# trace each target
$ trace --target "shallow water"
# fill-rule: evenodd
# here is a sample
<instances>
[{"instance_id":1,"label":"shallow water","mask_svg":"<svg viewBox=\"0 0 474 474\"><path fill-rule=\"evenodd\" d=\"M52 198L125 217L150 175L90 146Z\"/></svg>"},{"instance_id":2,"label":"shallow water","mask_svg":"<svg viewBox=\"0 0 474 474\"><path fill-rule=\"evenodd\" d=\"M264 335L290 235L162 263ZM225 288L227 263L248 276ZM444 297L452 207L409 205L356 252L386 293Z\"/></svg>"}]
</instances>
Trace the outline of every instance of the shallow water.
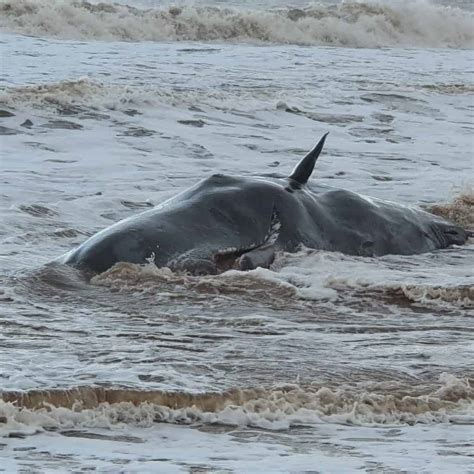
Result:
<instances>
[{"instance_id":1,"label":"shallow water","mask_svg":"<svg viewBox=\"0 0 474 474\"><path fill-rule=\"evenodd\" d=\"M378 35L372 46L398 46L384 49L367 49L357 25L351 33L357 48L327 46L344 43L335 30L332 42L313 38L301 45L249 35L187 41L169 35L166 42L124 42L122 25L96 12L87 17L79 6L72 7L68 28L51 29L48 21L63 27L60 9L46 19L23 2L24 12L13 18L0 9L4 30L0 36L3 60L0 105L2 184L0 192L0 327L0 390L1 470L74 471L93 468L113 472L339 472L343 471L470 472L472 457L473 393L474 243L417 256L390 256L374 259L301 249L300 253L279 255L272 268L197 278L147 266L121 264L87 282L82 274L51 261L103 227L159 203L214 172L251 176L284 176L325 131L331 132L313 180L380 198L429 207L449 202L444 211L472 227L473 110L472 51L465 49L436 49L429 36L407 38L413 44L395 43L397 36ZM418 3L412 7L437 19L442 7ZM465 36L449 37L444 46L470 47ZM108 31L104 37L90 32L91 20ZM127 31L135 29L132 11Z\"/></svg>"}]
</instances>

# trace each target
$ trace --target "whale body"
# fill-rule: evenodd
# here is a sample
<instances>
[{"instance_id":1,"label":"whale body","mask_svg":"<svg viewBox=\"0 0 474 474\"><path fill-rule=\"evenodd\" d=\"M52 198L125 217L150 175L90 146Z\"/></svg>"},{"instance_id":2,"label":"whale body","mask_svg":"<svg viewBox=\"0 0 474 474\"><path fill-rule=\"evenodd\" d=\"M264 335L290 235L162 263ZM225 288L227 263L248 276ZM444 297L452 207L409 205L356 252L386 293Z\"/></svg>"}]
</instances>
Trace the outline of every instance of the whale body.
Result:
<instances>
[{"instance_id":1,"label":"whale body","mask_svg":"<svg viewBox=\"0 0 474 474\"><path fill-rule=\"evenodd\" d=\"M415 207L367 197L350 191L323 186L308 187L307 183L324 145L327 133L309 154L305 156L287 179L254 178L214 174L182 193L151 209L116 223L92 236L81 245L60 258L61 262L95 273L103 272L119 262L142 264L152 261L158 266L199 274L218 273L231 268L244 270L270 266L277 251L293 252L303 247L363 256L380 256L388 254L417 254L464 243L468 237L468 232L459 226Z\"/></svg>"}]
</instances>

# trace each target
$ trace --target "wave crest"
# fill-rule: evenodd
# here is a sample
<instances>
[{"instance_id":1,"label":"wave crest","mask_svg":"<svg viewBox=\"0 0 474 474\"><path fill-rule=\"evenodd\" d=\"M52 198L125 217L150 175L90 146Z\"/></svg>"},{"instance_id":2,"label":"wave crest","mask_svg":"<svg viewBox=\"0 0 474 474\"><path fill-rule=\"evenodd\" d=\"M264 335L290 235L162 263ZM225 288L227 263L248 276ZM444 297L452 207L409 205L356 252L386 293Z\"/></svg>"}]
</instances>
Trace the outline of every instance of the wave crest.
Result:
<instances>
[{"instance_id":1,"label":"wave crest","mask_svg":"<svg viewBox=\"0 0 474 474\"><path fill-rule=\"evenodd\" d=\"M345 2L336 6L316 5L300 9L292 8L273 10L248 10L218 7L199 7L191 6L147 9L138 9L130 6L104 3L93 4L86 1L30 0L5 0L0 5L0 26L6 30L41 36L50 36L71 39L88 39L138 41L251 41L283 44L328 45L354 47L394 47L398 46L467 48L474 46L474 33L472 27L473 14L453 8L432 5L425 1L415 2Z\"/></svg>"},{"instance_id":2,"label":"wave crest","mask_svg":"<svg viewBox=\"0 0 474 474\"><path fill-rule=\"evenodd\" d=\"M469 229L474 229L474 189L463 192L451 202L442 204L435 204L427 209L432 213L440 216L459 225Z\"/></svg>"},{"instance_id":3,"label":"wave crest","mask_svg":"<svg viewBox=\"0 0 474 474\"><path fill-rule=\"evenodd\" d=\"M294 307L310 301L346 301L357 300L360 305L364 301L372 307L377 303L405 304L410 302L429 307L433 306L446 309L474 308L474 289L468 277L456 281L426 280L427 266L431 261L424 262L423 255L419 257L420 263L419 274L414 276L412 266L412 278L407 279L406 259L396 257L376 260L343 255L338 253L305 249L295 254L280 253L271 269L258 268L248 272L243 272L232 270L219 275L195 276L172 271L167 268L158 268L153 265L140 265L120 262L105 272L92 278L91 282L95 285L107 287L120 292L136 291L155 294L158 286L163 294L182 293L183 287L189 296L195 298L205 298L211 295L244 296L246 300L277 304L282 308Z\"/></svg>"},{"instance_id":4,"label":"wave crest","mask_svg":"<svg viewBox=\"0 0 474 474\"><path fill-rule=\"evenodd\" d=\"M72 389L34 390L27 392L5 392L1 394L0 407L1 432L5 435L9 432L48 428L93 427L108 427L113 424L124 423L146 426L156 422L187 424L197 422L242 426L254 426L269 429L286 429L292 426L315 424L326 422L357 425L378 424L404 424L446 422L471 422L473 414L473 392L468 380L458 378L451 374L442 373L439 380L441 386L425 394L418 394L424 389L417 386L411 395L402 386L398 391L393 384L373 390L357 390L346 388L290 385L268 389L258 388L240 390L236 389L222 393L207 393L197 394L148 390L89 387L80 387Z\"/></svg>"},{"instance_id":5,"label":"wave crest","mask_svg":"<svg viewBox=\"0 0 474 474\"><path fill-rule=\"evenodd\" d=\"M49 83L37 85L19 86L6 88L2 88L0 98L0 104L9 107L14 107L20 104L27 104L35 107L50 106L61 109L81 106L92 102L96 98L104 95L104 87L99 83L86 79L81 79L77 80L66 80L54 83Z\"/></svg>"}]
</instances>

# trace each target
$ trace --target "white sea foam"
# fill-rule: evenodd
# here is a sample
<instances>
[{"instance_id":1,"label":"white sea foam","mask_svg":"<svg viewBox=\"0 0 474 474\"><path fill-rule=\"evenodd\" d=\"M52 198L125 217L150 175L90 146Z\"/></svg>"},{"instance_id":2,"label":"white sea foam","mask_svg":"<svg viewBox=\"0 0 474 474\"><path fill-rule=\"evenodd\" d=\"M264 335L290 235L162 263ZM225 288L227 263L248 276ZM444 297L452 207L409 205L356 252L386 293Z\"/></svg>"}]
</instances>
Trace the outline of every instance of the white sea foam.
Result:
<instances>
[{"instance_id":1,"label":"white sea foam","mask_svg":"<svg viewBox=\"0 0 474 474\"><path fill-rule=\"evenodd\" d=\"M426 1L368 2L344 2L337 6L315 5L301 9L257 10L210 7L185 6L143 10L128 6L105 3L93 4L85 1L31 0L4 0L0 3L1 25L4 29L40 36L51 36L63 38L139 41L185 40L208 41L248 41L305 44L319 44L354 47L406 46L447 47L471 48L474 42L472 23L472 14L457 9L432 5Z\"/></svg>"},{"instance_id":2,"label":"white sea foam","mask_svg":"<svg viewBox=\"0 0 474 474\"><path fill-rule=\"evenodd\" d=\"M255 296L262 299L282 300L282 305L288 299L298 298L305 300L349 301L353 297L360 299L365 295L372 301L381 300L387 297L394 300L407 300L426 305L432 305L449 308L474 308L474 281L471 270L472 260L470 247L465 250L465 264L461 265L455 260L451 263L449 251L417 256L387 256L380 258L355 257L332 252L303 250L295 254L280 254L271 269L258 268L244 273L232 270L217 276L196 277L185 274L175 273L166 268L157 268L153 265L141 265L120 263L92 280L94 284L108 287L118 291L154 292L158 286L162 292L167 287L180 291L196 291L203 293L220 294L247 292L249 296Z\"/></svg>"},{"instance_id":3,"label":"white sea foam","mask_svg":"<svg viewBox=\"0 0 474 474\"><path fill-rule=\"evenodd\" d=\"M0 104L11 108L22 106L37 108L49 107L61 110L73 110L80 107L95 108L103 108L111 110L133 106L150 104L152 100L152 94L147 94L146 91L139 92L129 87L103 83L87 78L82 78L75 80L66 80L50 83L35 85L8 87L1 88Z\"/></svg>"},{"instance_id":4,"label":"white sea foam","mask_svg":"<svg viewBox=\"0 0 474 474\"><path fill-rule=\"evenodd\" d=\"M308 104L306 110L290 105L278 98L288 96L288 91L276 91L270 88L243 89L239 88L219 90L214 88L194 89L184 89L154 85L151 80L145 85L127 85L102 81L88 77L83 77L74 80L68 79L34 85L0 86L0 106L15 108L31 107L36 108L49 108L60 111L79 112L84 108L90 109L123 110L133 108L155 108L165 104L173 107L192 106L207 106L220 110L234 110L244 105L247 112L254 110L273 112L288 112L296 116L303 116L316 121L346 125L363 121L364 116L345 114L318 113ZM429 93L456 94L471 94L474 90L474 86L467 84L407 84L403 86L412 93L418 90ZM312 100L307 90L291 90L292 102L307 102ZM405 100L410 100L409 94Z\"/></svg>"},{"instance_id":5,"label":"white sea foam","mask_svg":"<svg viewBox=\"0 0 474 474\"><path fill-rule=\"evenodd\" d=\"M224 110L232 108L244 101L249 109L253 106L261 110L275 111L276 105L275 92L262 90L254 91L222 91L210 89L200 90L183 90L151 84L144 86L132 86L102 82L98 80L85 77L74 80L65 80L37 85L15 86L0 87L0 106L12 108L23 108L50 109L71 114L94 110L126 110L132 108L158 108L164 104L174 107L198 105L211 107Z\"/></svg>"},{"instance_id":6,"label":"white sea foam","mask_svg":"<svg viewBox=\"0 0 474 474\"><path fill-rule=\"evenodd\" d=\"M273 430L287 429L293 426L329 423L361 425L451 422L472 422L474 418L473 392L467 379L460 379L451 374L444 373L439 376L439 388L425 394L415 394L423 391L423 387L413 387L413 394L407 394L406 388L397 389L396 385L385 382L375 391L314 386L304 387L289 385L267 389L256 389L234 390L224 393L192 394L126 389L105 389L98 387L86 387L69 390L51 390L3 393L0 402L0 433L4 435L19 431L30 433L36 429L87 427L107 427L122 423L145 426L158 422L189 424L199 421L208 424L221 424L239 426L251 426Z\"/></svg>"},{"instance_id":7,"label":"white sea foam","mask_svg":"<svg viewBox=\"0 0 474 474\"><path fill-rule=\"evenodd\" d=\"M406 299L422 304L450 307L470 308L474 307L474 280L470 269L472 264L472 246L463 249L465 256L462 264L458 262L457 256L450 260L451 252L447 250L431 254L412 256L394 256L390 255L376 259L343 255L338 253L303 250L298 254L282 255L271 270L259 269L253 271L257 277L291 286L300 298L312 300L320 300L325 299L335 301L349 296L348 291L353 290L357 298L363 297L365 292L370 299L374 298L376 293L400 299Z\"/></svg>"}]
</instances>

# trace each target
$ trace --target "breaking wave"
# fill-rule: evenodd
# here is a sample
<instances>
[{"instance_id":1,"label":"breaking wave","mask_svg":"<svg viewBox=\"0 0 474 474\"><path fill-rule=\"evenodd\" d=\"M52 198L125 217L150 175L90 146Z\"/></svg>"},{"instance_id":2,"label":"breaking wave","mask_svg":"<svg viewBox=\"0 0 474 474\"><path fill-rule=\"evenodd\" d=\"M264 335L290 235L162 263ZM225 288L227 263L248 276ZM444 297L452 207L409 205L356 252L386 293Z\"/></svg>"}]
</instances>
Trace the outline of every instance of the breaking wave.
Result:
<instances>
[{"instance_id":1,"label":"breaking wave","mask_svg":"<svg viewBox=\"0 0 474 474\"><path fill-rule=\"evenodd\" d=\"M432 213L438 215L467 229L474 229L474 189L470 191L465 191L455 198L452 202L443 204L435 204L427 209Z\"/></svg>"},{"instance_id":2,"label":"breaking wave","mask_svg":"<svg viewBox=\"0 0 474 474\"><path fill-rule=\"evenodd\" d=\"M111 289L115 292L134 292L155 294L158 287L163 295L182 294L184 290L188 298L205 298L211 295L242 296L248 301L272 303L286 308L299 307L306 301L347 304L351 301L358 301L359 305L367 304L371 308L388 303L405 305L408 301L420 305L447 309L474 308L474 287L468 268L452 267L453 275L445 274L441 280L431 276L435 262L422 262L423 256L417 256L421 263L415 272L406 258L395 256L377 259L348 256L337 253L305 249L295 254L280 254L271 269L258 268L247 273L233 270L220 275L194 276L183 273L176 273L167 268L157 268L152 264L144 265L120 263L103 273L92 278L91 283ZM447 264L444 260L438 264L441 269Z\"/></svg>"},{"instance_id":3,"label":"breaking wave","mask_svg":"<svg viewBox=\"0 0 474 474\"><path fill-rule=\"evenodd\" d=\"M266 42L282 44L323 45L355 47L439 47L468 48L474 46L473 14L459 9L432 5L426 1L368 2L344 2L338 5L312 5L302 9L294 8L267 10L248 10L220 7L203 7L191 6L145 9L138 9L130 6L105 3L94 4L86 1L32 0L3 0L0 4L0 27L6 30L40 36L50 36L69 39L88 39L134 41L237 41Z\"/></svg>"},{"instance_id":4,"label":"breaking wave","mask_svg":"<svg viewBox=\"0 0 474 474\"><path fill-rule=\"evenodd\" d=\"M111 111L145 107L156 107L163 104L173 106L205 105L218 109L228 110L244 100L265 109L274 110L275 106L275 92L271 90L231 91L225 91L204 89L186 90L150 85L139 87L105 83L87 78L81 78L76 80L65 80L35 85L0 87L0 105L11 108L23 107L48 108L55 110L62 114L71 115L87 111L103 109Z\"/></svg>"},{"instance_id":5,"label":"breaking wave","mask_svg":"<svg viewBox=\"0 0 474 474\"><path fill-rule=\"evenodd\" d=\"M165 104L173 107L190 106L207 106L220 110L234 109L244 103L246 111L255 109L272 111L281 110L317 120L343 124L363 121L363 115L341 114L325 114L302 109L288 103L286 92L271 88L243 89L236 88L223 90L204 88L184 89L151 84L137 86L108 83L86 77L73 80L65 80L34 85L14 86L0 86L0 105L14 109L18 107L49 108L66 115L73 115L77 113L95 111L102 109L109 111L151 107L155 108ZM474 86L467 84L435 84L419 86L406 83L405 88L426 90L430 93L451 94L469 94L474 92ZM306 95L304 91L299 92L291 90L292 100L299 99L304 100ZM442 206L433 206L432 212L437 214L442 212ZM470 202L473 198L466 195L464 203Z\"/></svg>"},{"instance_id":6,"label":"breaking wave","mask_svg":"<svg viewBox=\"0 0 474 474\"><path fill-rule=\"evenodd\" d=\"M10 87L1 88L0 105L13 108L17 106L30 106L36 108L50 107L69 114L80 111L86 108L95 109L102 108L113 110L129 106L145 105L151 98L138 93L131 88L123 86L106 85L86 78L75 80L65 80L57 82L34 85Z\"/></svg>"},{"instance_id":7,"label":"breaking wave","mask_svg":"<svg viewBox=\"0 0 474 474\"><path fill-rule=\"evenodd\" d=\"M468 285L449 288L424 286L422 285L401 285L400 288L395 288L394 291L399 293L399 295L403 295L409 300L417 303L432 304L434 303L443 306L449 306L451 305L463 308L474 308L474 286L468 286Z\"/></svg>"},{"instance_id":8,"label":"breaking wave","mask_svg":"<svg viewBox=\"0 0 474 474\"><path fill-rule=\"evenodd\" d=\"M0 433L4 435L14 432L34 432L40 429L62 429L74 427L107 427L120 423L148 426L156 422L189 424L197 422L241 426L253 426L268 429L287 429L293 426L327 423L362 425L385 424L404 424L450 422L472 423L474 419L474 395L468 379L461 379L451 374L443 373L439 377L438 388L413 387L409 390L389 382L367 389L334 388L314 386L287 385L273 388L237 389L221 393L205 393L197 394L151 390L107 388L89 386L70 389L36 390L25 392L2 392L0 399Z\"/></svg>"}]
</instances>

